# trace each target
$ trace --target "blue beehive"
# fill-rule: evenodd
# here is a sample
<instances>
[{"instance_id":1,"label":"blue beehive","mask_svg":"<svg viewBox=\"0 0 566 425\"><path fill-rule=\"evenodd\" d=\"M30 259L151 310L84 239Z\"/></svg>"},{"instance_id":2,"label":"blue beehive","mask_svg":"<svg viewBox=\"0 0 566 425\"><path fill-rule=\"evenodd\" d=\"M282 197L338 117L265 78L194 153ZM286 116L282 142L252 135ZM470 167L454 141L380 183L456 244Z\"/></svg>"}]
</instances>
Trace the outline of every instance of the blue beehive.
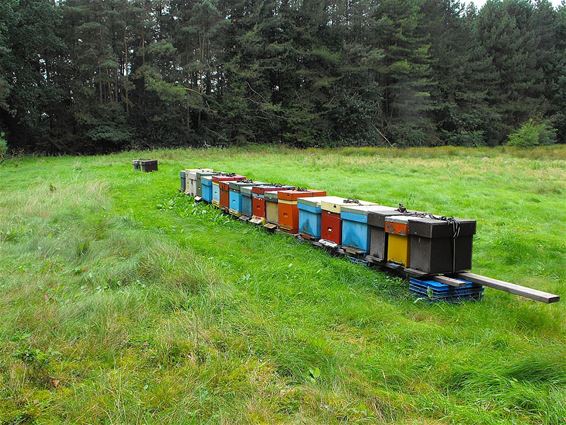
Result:
<instances>
[{"instance_id":1,"label":"blue beehive","mask_svg":"<svg viewBox=\"0 0 566 425\"><path fill-rule=\"evenodd\" d=\"M370 241L370 228L368 224L368 215L372 212L380 212L395 211L395 208L377 205L365 206L353 205L351 206L343 206L341 210L342 230L342 245L345 250L360 254L365 254L369 253Z\"/></svg>"},{"instance_id":2,"label":"blue beehive","mask_svg":"<svg viewBox=\"0 0 566 425\"><path fill-rule=\"evenodd\" d=\"M220 188L218 182L213 182L212 185L212 203L215 203L213 204L218 205L220 201Z\"/></svg>"},{"instance_id":3,"label":"blue beehive","mask_svg":"<svg viewBox=\"0 0 566 425\"><path fill-rule=\"evenodd\" d=\"M334 196L322 196L316 197L299 198L297 203L299 212L299 234L304 238L318 241L321 237L321 220L322 214L321 201L326 201L331 202L342 199Z\"/></svg>"},{"instance_id":4,"label":"blue beehive","mask_svg":"<svg viewBox=\"0 0 566 425\"><path fill-rule=\"evenodd\" d=\"M260 182L253 182L253 183L241 187L241 194L242 200L241 211L241 215L250 218L254 215L253 210L253 198L254 194L252 193L254 188L259 187L270 186L270 183Z\"/></svg>"},{"instance_id":5,"label":"blue beehive","mask_svg":"<svg viewBox=\"0 0 566 425\"><path fill-rule=\"evenodd\" d=\"M201 181L202 185L202 199L206 202L211 203L213 198L212 175L208 175L210 176L203 176Z\"/></svg>"},{"instance_id":6,"label":"blue beehive","mask_svg":"<svg viewBox=\"0 0 566 425\"><path fill-rule=\"evenodd\" d=\"M480 300L483 294L483 286L462 279L458 279L466 283L459 287L455 287L432 280L423 280L415 278L410 278L409 283L409 291L420 298L426 298L429 300L434 302L439 301L456 302L467 301L475 301Z\"/></svg>"},{"instance_id":7,"label":"blue beehive","mask_svg":"<svg viewBox=\"0 0 566 425\"><path fill-rule=\"evenodd\" d=\"M255 182L248 180L244 180L242 181L238 181L230 182L229 185L230 189L229 194L229 212L234 215L238 216L242 215L242 210L243 198L241 190L244 187L249 187L250 189L255 186L267 184L263 182ZM251 205L250 208L251 211Z\"/></svg>"}]
</instances>

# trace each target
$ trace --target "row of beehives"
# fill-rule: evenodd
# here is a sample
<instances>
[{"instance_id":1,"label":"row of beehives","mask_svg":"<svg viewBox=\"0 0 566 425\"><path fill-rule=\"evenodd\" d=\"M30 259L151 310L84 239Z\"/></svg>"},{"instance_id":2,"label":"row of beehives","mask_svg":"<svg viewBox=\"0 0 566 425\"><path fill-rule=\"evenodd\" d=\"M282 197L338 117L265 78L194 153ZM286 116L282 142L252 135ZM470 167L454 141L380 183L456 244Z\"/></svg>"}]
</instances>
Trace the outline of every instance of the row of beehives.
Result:
<instances>
[{"instance_id":1,"label":"row of beehives","mask_svg":"<svg viewBox=\"0 0 566 425\"><path fill-rule=\"evenodd\" d=\"M472 269L472 243L476 228L476 222L472 220L459 220L433 216L399 208L378 205L371 202L347 199L334 196L326 196L326 192L248 180L244 176L213 171L209 169L193 169L181 171L181 191L215 205L236 216L249 218L252 222L285 231L333 248L340 248L352 255L378 262L396 264L425 275L448 274Z\"/></svg>"}]
</instances>

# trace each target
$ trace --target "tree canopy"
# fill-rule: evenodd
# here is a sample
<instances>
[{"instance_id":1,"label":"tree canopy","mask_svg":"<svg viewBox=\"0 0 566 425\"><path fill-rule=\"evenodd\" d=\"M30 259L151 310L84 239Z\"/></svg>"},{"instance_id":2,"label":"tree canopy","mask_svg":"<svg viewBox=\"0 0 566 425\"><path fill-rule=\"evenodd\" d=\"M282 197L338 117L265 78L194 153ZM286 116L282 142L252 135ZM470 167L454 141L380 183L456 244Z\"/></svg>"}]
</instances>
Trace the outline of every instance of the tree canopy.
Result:
<instances>
[{"instance_id":1,"label":"tree canopy","mask_svg":"<svg viewBox=\"0 0 566 425\"><path fill-rule=\"evenodd\" d=\"M6 132L10 148L51 153L65 152L88 153L145 147L226 145L246 143L288 144L299 147L349 145L500 145L522 124L535 120L555 128L558 142L566 142L566 4L554 9L548 0L489 0L481 9L453 0L59 0L3 0L0 4L0 131Z\"/></svg>"}]
</instances>

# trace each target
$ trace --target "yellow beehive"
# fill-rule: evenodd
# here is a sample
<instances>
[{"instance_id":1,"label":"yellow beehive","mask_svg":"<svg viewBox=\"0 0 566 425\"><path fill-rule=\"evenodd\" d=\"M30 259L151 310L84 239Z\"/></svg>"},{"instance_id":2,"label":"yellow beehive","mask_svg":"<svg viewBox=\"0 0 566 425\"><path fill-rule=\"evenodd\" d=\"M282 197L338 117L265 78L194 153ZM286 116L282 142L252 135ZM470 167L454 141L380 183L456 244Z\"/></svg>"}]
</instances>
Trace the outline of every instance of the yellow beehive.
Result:
<instances>
[{"instance_id":1,"label":"yellow beehive","mask_svg":"<svg viewBox=\"0 0 566 425\"><path fill-rule=\"evenodd\" d=\"M387 261L403 265L408 268L409 264L409 259L410 249L408 231L408 222L409 218L405 216L393 216L385 218L385 231L387 234L388 239L387 246Z\"/></svg>"}]
</instances>

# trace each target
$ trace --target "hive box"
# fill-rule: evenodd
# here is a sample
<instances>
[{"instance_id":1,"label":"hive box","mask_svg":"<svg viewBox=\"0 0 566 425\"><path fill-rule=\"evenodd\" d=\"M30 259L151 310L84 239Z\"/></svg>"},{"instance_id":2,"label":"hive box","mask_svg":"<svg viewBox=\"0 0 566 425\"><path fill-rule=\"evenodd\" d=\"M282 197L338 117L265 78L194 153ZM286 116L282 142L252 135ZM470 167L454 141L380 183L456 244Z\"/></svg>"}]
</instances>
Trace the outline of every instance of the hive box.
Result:
<instances>
[{"instance_id":1,"label":"hive box","mask_svg":"<svg viewBox=\"0 0 566 425\"><path fill-rule=\"evenodd\" d=\"M385 218L385 225L384 229L387 236L387 252L386 257L387 261L409 267L409 261L410 249L408 232L410 216L404 215L397 215L395 216L390 216Z\"/></svg>"},{"instance_id":2,"label":"hive box","mask_svg":"<svg viewBox=\"0 0 566 425\"><path fill-rule=\"evenodd\" d=\"M269 191L264 194L266 209L266 223L275 226L279 225L278 224L278 191Z\"/></svg>"},{"instance_id":3,"label":"hive box","mask_svg":"<svg viewBox=\"0 0 566 425\"><path fill-rule=\"evenodd\" d=\"M238 181L245 180L245 177L240 175L235 174L231 174L225 173L227 174L221 174L212 176L212 204L220 207L220 182L225 181L223 182ZM229 203L227 199L227 207ZM228 196L228 193L225 194Z\"/></svg>"},{"instance_id":4,"label":"hive box","mask_svg":"<svg viewBox=\"0 0 566 425\"><path fill-rule=\"evenodd\" d=\"M420 298L427 298L431 301L461 302L462 301L476 301L481 299L483 292L483 286L475 284L471 282L463 280L464 285L457 287L452 286L431 280L423 280L414 278L410 278L409 283L409 291Z\"/></svg>"},{"instance_id":5,"label":"hive box","mask_svg":"<svg viewBox=\"0 0 566 425\"><path fill-rule=\"evenodd\" d=\"M284 190L278 192L278 224L281 230L294 234L298 233L298 215L299 215L297 203L297 199L301 198L319 196L325 196L327 192L315 190Z\"/></svg>"},{"instance_id":6,"label":"hive box","mask_svg":"<svg viewBox=\"0 0 566 425\"><path fill-rule=\"evenodd\" d=\"M243 199L241 191L242 187L247 187L251 188L255 186L267 184L263 182L255 182L247 180L241 181L234 181L229 183L229 212L234 215L238 216L242 215L242 207Z\"/></svg>"},{"instance_id":7,"label":"hive box","mask_svg":"<svg viewBox=\"0 0 566 425\"><path fill-rule=\"evenodd\" d=\"M186 175L184 170L181 170L179 176L180 174L180 192L184 193L185 191L186 179Z\"/></svg>"},{"instance_id":8,"label":"hive box","mask_svg":"<svg viewBox=\"0 0 566 425\"><path fill-rule=\"evenodd\" d=\"M203 177L207 176L211 176L216 175L221 173L219 172L199 170L197 171L196 172L196 183L197 187L196 194L197 197L203 198L202 189L202 181Z\"/></svg>"},{"instance_id":9,"label":"hive box","mask_svg":"<svg viewBox=\"0 0 566 425\"><path fill-rule=\"evenodd\" d=\"M186 194L195 197L197 196L197 172L201 171L204 172L213 172L213 169L188 169L190 170L185 170L186 174Z\"/></svg>"},{"instance_id":10,"label":"hive box","mask_svg":"<svg viewBox=\"0 0 566 425\"><path fill-rule=\"evenodd\" d=\"M254 191L260 188L265 187L270 185L267 183L259 183L252 186L246 186L241 188L242 202L242 209L241 214L245 217L250 218L254 215L253 209L253 205Z\"/></svg>"},{"instance_id":11,"label":"hive box","mask_svg":"<svg viewBox=\"0 0 566 425\"><path fill-rule=\"evenodd\" d=\"M337 245L341 245L341 220L340 215L342 207L357 205L362 206L375 205L374 203L363 201L353 200L336 197L336 199L321 202L322 213L321 222L321 240L332 243Z\"/></svg>"},{"instance_id":12,"label":"hive box","mask_svg":"<svg viewBox=\"0 0 566 425\"><path fill-rule=\"evenodd\" d=\"M212 185L212 180L213 176L211 175L205 175L201 177L202 194L202 198L204 202L211 203L212 201L212 194L213 190Z\"/></svg>"},{"instance_id":13,"label":"hive box","mask_svg":"<svg viewBox=\"0 0 566 425\"><path fill-rule=\"evenodd\" d=\"M392 211L370 211L368 214L368 223L370 230L370 256L379 261L385 261L386 257L388 239L384 229L385 225L385 219L390 216L402 215L406 214L396 209Z\"/></svg>"},{"instance_id":14,"label":"hive box","mask_svg":"<svg viewBox=\"0 0 566 425\"><path fill-rule=\"evenodd\" d=\"M265 192L272 192L277 193L278 191L295 189L291 186L287 186L277 185L270 184L270 185L259 186L253 187L251 191L252 193L252 221L257 224L263 223L266 219L266 205Z\"/></svg>"},{"instance_id":15,"label":"hive box","mask_svg":"<svg viewBox=\"0 0 566 425\"><path fill-rule=\"evenodd\" d=\"M145 172L149 172L158 171L158 161L156 160L140 160L139 164L141 171Z\"/></svg>"},{"instance_id":16,"label":"hive box","mask_svg":"<svg viewBox=\"0 0 566 425\"><path fill-rule=\"evenodd\" d=\"M140 164L142 160L140 159L136 159L132 161L133 169L138 171L141 170L141 166Z\"/></svg>"},{"instance_id":17,"label":"hive box","mask_svg":"<svg viewBox=\"0 0 566 425\"><path fill-rule=\"evenodd\" d=\"M464 220L456 219L452 222L433 218L411 217L409 223L410 257L409 266L413 269L432 274L447 273L470 270L472 266L472 252L473 236L476 231L476 222L472 220Z\"/></svg>"},{"instance_id":18,"label":"hive box","mask_svg":"<svg viewBox=\"0 0 566 425\"><path fill-rule=\"evenodd\" d=\"M303 238L318 241L321 237L321 220L322 212L321 203L322 201L331 202L339 202L342 198L331 196L322 196L318 197L298 198L299 222L299 233Z\"/></svg>"},{"instance_id":19,"label":"hive box","mask_svg":"<svg viewBox=\"0 0 566 425\"><path fill-rule=\"evenodd\" d=\"M371 212L380 213L395 212L396 208L378 205L363 206L343 206L341 210L340 216L342 223L342 247L348 252L356 254L368 254L370 249L370 227L368 224L368 217Z\"/></svg>"}]
</instances>

